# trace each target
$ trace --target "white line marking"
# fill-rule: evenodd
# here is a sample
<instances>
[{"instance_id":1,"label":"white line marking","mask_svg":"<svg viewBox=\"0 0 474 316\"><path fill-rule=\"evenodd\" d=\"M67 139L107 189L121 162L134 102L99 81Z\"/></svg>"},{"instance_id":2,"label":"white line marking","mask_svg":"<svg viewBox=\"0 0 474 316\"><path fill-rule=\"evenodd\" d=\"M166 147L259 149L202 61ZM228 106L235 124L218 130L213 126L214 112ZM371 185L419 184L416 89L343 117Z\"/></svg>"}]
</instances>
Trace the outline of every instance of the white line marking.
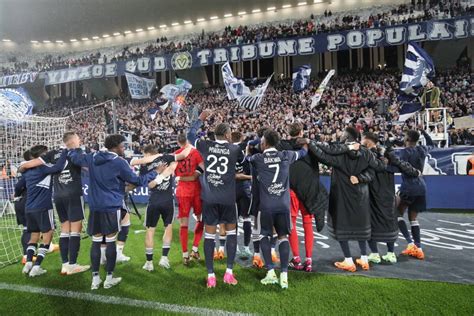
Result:
<instances>
[{"instance_id":1,"label":"white line marking","mask_svg":"<svg viewBox=\"0 0 474 316\"><path fill-rule=\"evenodd\" d=\"M222 310L179 305L173 304L169 304L152 301L132 299L123 297L110 296L79 292L53 289L49 288L36 287L23 285L19 285L4 283L0 282L0 290L6 290L18 292L32 293L60 297L69 298L102 303L151 309L171 312L201 315L253 315L251 314L229 312Z\"/></svg>"}]
</instances>

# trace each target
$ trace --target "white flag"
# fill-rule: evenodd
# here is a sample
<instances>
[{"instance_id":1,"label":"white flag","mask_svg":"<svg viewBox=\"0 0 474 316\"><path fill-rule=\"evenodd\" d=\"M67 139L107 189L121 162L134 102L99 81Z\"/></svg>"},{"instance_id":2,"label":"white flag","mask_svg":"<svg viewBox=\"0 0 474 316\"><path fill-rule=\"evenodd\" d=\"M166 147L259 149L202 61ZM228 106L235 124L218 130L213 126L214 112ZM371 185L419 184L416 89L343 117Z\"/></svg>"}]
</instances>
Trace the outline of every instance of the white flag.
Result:
<instances>
[{"instance_id":1,"label":"white flag","mask_svg":"<svg viewBox=\"0 0 474 316\"><path fill-rule=\"evenodd\" d=\"M150 99L152 90L155 88L156 84L155 80L141 77L127 72L125 74L131 98L134 99Z\"/></svg>"},{"instance_id":2,"label":"white flag","mask_svg":"<svg viewBox=\"0 0 474 316\"><path fill-rule=\"evenodd\" d=\"M334 74L335 74L335 70L333 69L331 69L319 86L316 91L314 95L311 99L312 102L311 103L310 108L313 109L320 101L323 93L329 81Z\"/></svg>"}]
</instances>

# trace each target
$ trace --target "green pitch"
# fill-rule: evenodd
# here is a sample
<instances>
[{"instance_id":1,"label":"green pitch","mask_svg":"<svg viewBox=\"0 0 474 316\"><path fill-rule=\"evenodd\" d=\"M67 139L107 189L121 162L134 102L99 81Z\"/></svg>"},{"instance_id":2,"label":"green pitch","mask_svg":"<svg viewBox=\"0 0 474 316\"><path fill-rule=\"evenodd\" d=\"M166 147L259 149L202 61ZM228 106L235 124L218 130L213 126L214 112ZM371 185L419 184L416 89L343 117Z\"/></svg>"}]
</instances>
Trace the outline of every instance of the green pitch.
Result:
<instances>
[{"instance_id":1,"label":"green pitch","mask_svg":"<svg viewBox=\"0 0 474 316\"><path fill-rule=\"evenodd\" d=\"M137 217L132 215L132 224L128 241L124 253L133 259L128 263L117 265L115 275L123 277L122 283L113 289L90 292L91 276L89 272L80 275L68 276L60 276L60 258L58 253L48 254L42 266L49 271L46 275L36 278L27 278L21 274L22 265L16 264L0 269L0 284L27 285L37 287L158 302L162 303L222 310L232 312L254 313L263 315L354 314L379 314L474 315L474 286L432 282L369 278L365 277L299 273L290 272L289 277L290 288L284 292L277 286L262 286L259 281L265 274L264 270L246 269L236 266L234 270L239 283L236 287L227 286L221 281L225 268L225 262L219 262L215 265L218 282L217 289L208 290L205 286L206 272L204 262L194 263L189 267L182 266L178 233L178 223L175 221L174 239L170 254L172 270L165 270L157 265L161 254L161 243L162 227L157 231L155 253L155 271L150 273L141 269L145 259L143 242L145 234L139 231L144 229ZM76 298L68 298L26 293L2 289L0 293L0 315L17 314L79 314L84 315L135 314L162 314L165 312L141 307L134 307L87 301ZM82 241L79 263L88 265L90 238ZM106 273L101 270L102 279Z\"/></svg>"}]
</instances>

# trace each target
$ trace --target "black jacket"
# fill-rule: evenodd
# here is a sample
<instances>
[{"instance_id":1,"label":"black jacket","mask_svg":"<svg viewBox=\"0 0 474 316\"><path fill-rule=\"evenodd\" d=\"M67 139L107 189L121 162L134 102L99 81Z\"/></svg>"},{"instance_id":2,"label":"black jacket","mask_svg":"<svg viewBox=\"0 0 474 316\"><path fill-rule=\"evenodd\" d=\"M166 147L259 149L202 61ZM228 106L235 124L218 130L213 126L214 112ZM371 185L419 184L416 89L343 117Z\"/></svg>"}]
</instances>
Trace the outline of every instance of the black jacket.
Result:
<instances>
[{"instance_id":1,"label":"black jacket","mask_svg":"<svg viewBox=\"0 0 474 316\"><path fill-rule=\"evenodd\" d=\"M385 169L384 164L373 155L368 149L361 147L359 151L355 152L350 152L340 155L333 155L327 154L324 150L325 146L318 144L312 143L309 148L312 153L323 163L334 168L331 177L331 185L329 203L329 218L328 222L329 230L329 234L338 241L351 240L370 240L371 234L369 188L367 183L352 184L350 180L350 176L358 176L369 168L373 168L377 171L381 171Z\"/></svg>"},{"instance_id":2,"label":"black jacket","mask_svg":"<svg viewBox=\"0 0 474 316\"><path fill-rule=\"evenodd\" d=\"M309 152L305 157L294 162L290 167L290 187L296 194L305 207L307 211L315 216L316 226L318 232L323 229L325 222L325 215L328 208L328 193L324 186L320 183L319 174L319 165L318 160L314 155ZM282 140L277 149L282 150L298 150L302 147L296 143L296 139L292 139L290 140Z\"/></svg>"}]
</instances>

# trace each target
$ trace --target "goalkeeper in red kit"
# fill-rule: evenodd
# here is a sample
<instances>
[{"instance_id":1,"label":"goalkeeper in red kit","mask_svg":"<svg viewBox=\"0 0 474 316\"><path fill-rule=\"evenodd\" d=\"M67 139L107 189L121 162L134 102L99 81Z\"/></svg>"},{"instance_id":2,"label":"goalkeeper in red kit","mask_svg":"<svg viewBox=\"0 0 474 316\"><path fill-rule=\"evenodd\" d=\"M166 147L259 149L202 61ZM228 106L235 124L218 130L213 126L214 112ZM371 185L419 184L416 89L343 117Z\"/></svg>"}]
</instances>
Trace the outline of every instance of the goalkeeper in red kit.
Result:
<instances>
[{"instance_id":1,"label":"goalkeeper in red kit","mask_svg":"<svg viewBox=\"0 0 474 316\"><path fill-rule=\"evenodd\" d=\"M201 194L201 187L198 178L201 172L197 171L199 164L203 162L202 158L199 152L193 148L187 158L179 162L175 172L178 183L176 190L176 195L179 206L178 218L180 222L180 231L179 233L183 256L183 261L184 265L189 265L190 258L200 260L198 246L203 234L203 224L201 218L202 209ZM191 207L197 220L194 231L194 237L191 255L188 252L188 226ZM187 140L185 134L179 134L177 140L180 147L175 153L178 154L190 145Z\"/></svg>"}]
</instances>

